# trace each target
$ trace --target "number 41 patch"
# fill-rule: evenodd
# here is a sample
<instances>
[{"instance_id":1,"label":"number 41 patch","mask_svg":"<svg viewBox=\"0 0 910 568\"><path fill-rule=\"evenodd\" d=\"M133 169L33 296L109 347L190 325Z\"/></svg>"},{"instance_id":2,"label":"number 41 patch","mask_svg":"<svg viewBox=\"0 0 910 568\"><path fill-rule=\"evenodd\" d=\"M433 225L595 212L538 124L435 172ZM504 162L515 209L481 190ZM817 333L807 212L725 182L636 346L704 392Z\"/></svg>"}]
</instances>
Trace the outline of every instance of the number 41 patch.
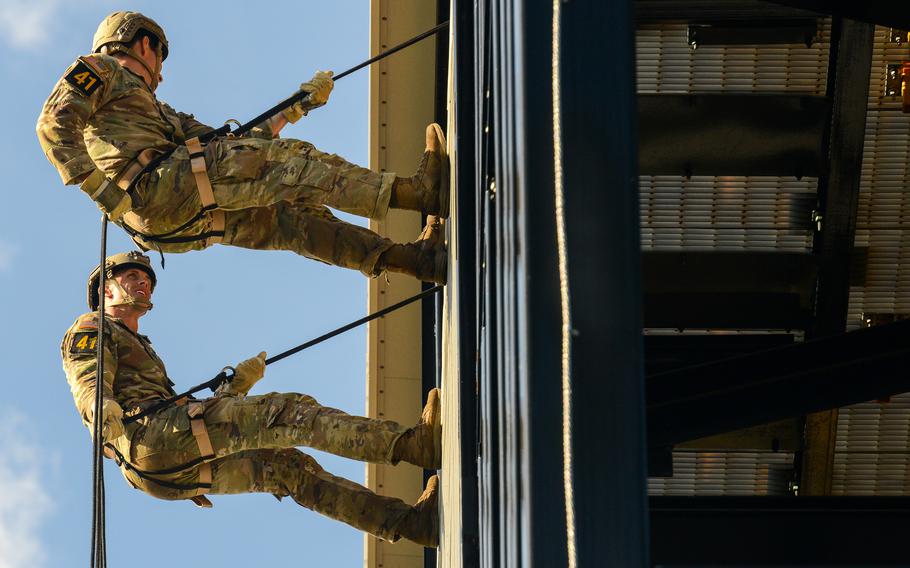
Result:
<instances>
[{"instance_id":1,"label":"number 41 patch","mask_svg":"<svg viewBox=\"0 0 910 568\"><path fill-rule=\"evenodd\" d=\"M66 75L65 79L72 85L86 96L91 96L99 87L103 85L103 81L92 68L82 61L79 61L75 67Z\"/></svg>"},{"instance_id":2,"label":"number 41 patch","mask_svg":"<svg viewBox=\"0 0 910 568\"><path fill-rule=\"evenodd\" d=\"M95 353L97 344L97 332L78 332L73 335L72 342L70 348L70 353Z\"/></svg>"}]
</instances>

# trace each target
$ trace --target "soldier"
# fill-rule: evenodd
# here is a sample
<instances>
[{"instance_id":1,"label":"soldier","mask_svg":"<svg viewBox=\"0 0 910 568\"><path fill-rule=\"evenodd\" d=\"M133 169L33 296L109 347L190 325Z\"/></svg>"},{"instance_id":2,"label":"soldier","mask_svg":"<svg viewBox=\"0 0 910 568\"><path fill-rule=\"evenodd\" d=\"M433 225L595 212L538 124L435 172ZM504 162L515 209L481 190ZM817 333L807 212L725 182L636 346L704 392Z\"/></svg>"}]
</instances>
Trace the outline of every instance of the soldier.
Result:
<instances>
[{"instance_id":1,"label":"soldier","mask_svg":"<svg viewBox=\"0 0 910 568\"><path fill-rule=\"evenodd\" d=\"M359 270L372 278L385 270L407 273L427 282L445 283L447 259L438 218L448 216L448 165L443 134L439 125L431 124L426 131L426 150L413 176L399 177L392 173L377 173L322 152L305 141L276 138L281 129L327 101L333 86L331 72L319 72L300 88L310 96L262 123L247 136L215 138L203 147L197 138L214 129L156 99L155 93L169 48L163 29L152 20L136 12L114 12L100 24L92 43L92 54L80 57L66 70L46 102L37 123L38 138L47 158L57 169L64 184L78 184L107 215L130 234L141 249L176 253L202 249L217 243L255 249L288 250L335 265ZM396 244L365 228L343 222L330 213L326 206L381 221L390 207L419 211L431 216L423 232L414 243Z\"/></svg>"},{"instance_id":2,"label":"soldier","mask_svg":"<svg viewBox=\"0 0 910 568\"><path fill-rule=\"evenodd\" d=\"M392 497L378 495L356 483L327 473L312 457L294 448L303 445L360 461L395 464L402 460L432 470L441 466L441 427L438 389L431 392L418 425L408 429L392 421L353 416L318 404L311 396L293 393L275 393L247 397L248 390L264 375L265 352L238 364L233 379L218 389L214 397L171 406L124 426L122 419L176 394L161 359L156 355L147 337L138 333L139 319L151 309L156 277L147 256L135 251L109 256L103 269L97 266L88 280L88 305L97 311L99 278L104 274L106 303L103 386L102 429L106 455L115 459L132 487L164 500L191 499L201 506L211 506L204 494L270 493L279 498L289 496L300 505L392 542L402 537L431 548L438 545L437 476L432 477L414 507ZM96 351L99 324L96 311L80 316L65 334L61 347L64 370L83 423L92 430L96 382Z\"/></svg>"}]
</instances>

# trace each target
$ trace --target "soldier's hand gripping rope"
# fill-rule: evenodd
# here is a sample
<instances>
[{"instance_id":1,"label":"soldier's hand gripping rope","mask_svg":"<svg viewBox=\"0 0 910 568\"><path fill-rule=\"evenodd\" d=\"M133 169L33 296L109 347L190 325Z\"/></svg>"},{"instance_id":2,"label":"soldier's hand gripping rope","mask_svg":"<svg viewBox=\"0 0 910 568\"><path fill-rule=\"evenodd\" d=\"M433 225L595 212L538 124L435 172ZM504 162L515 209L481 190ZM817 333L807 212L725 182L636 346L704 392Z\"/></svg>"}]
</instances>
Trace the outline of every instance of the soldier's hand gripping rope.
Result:
<instances>
[{"instance_id":1,"label":"soldier's hand gripping rope","mask_svg":"<svg viewBox=\"0 0 910 568\"><path fill-rule=\"evenodd\" d=\"M419 300L441 291L443 286L437 285L390 306L347 324L269 358L265 358L263 353L238 365L238 368L247 363L252 367L254 361L262 360L262 371L266 365L274 363L325 341L368 322L388 314ZM156 404L149 407L141 412L123 419L124 426L130 424L166 408L177 402L205 389L210 389L214 391L226 383L232 383L236 381L240 372L232 367L226 367L214 377L184 392L163 400ZM228 388L236 390L249 390L253 384L230 384ZM250 378L243 383L255 383L262 375L252 378L255 372L250 370Z\"/></svg>"}]
</instances>

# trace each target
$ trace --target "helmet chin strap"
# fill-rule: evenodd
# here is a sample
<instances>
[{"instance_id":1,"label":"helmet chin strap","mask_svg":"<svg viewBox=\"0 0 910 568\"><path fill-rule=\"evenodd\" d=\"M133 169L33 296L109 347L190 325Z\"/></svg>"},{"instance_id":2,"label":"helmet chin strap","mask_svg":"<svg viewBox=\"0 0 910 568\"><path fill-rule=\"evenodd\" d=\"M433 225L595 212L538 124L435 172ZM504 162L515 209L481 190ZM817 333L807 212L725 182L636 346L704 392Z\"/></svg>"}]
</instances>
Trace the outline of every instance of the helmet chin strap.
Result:
<instances>
[{"instance_id":1,"label":"helmet chin strap","mask_svg":"<svg viewBox=\"0 0 910 568\"><path fill-rule=\"evenodd\" d=\"M121 53L129 57L137 62L146 70L149 75L149 86L152 91L155 91L160 82L161 76L162 63L156 55L156 63L157 71L151 68L132 48L124 46L119 46L112 52L117 53Z\"/></svg>"},{"instance_id":2,"label":"helmet chin strap","mask_svg":"<svg viewBox=\"0 0 910 568\"><path fill-rule=\"evenodd\" d=\"M146 311L150 311L153 307L153 305L149 300L136 297L130 294L114 279L108 279L107 284L119 290L120 294L120 298L106 303L106 307L127 306Z\"/></svg>"},{"instance_id":3,"label":"helmet chin strap","mask_svg":"<svg viewBox=\"0 0 910 568\"><path fill-rule=\"evenodd\" d=\"M145 68L149 75L150 84L149 85L150 89L154 92L159 84L161 76L161 69L162 65L158 57L156 55L156 64L157 70L153 70L133 49L127 49L126 53L141 64Z\"/></svg>"}]
</instances>

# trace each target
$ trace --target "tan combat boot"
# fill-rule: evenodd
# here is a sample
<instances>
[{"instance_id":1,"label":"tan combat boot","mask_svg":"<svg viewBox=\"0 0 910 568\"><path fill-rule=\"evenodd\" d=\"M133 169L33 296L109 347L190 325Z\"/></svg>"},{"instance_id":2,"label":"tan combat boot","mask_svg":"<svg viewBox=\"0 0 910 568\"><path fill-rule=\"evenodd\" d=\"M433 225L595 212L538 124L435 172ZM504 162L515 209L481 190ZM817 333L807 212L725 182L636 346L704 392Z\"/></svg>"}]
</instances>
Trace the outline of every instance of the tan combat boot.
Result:
<instances>
[{"instance_id":1,"label":"tan combat boot","mask_svg":"<svg viewBox=\"0 0 910 568\"><path fill-rule=\"evenodd\" d=\"M434 388L429 393L420 419L416 425L408 430L397 440L393 453L393 463L404 461L428 469L439 469L441 464L442 438L440 392L438 388Z\"/></svg>"},{"instance_id":2,"label":"tan combat boot","mask_svg":"<svg viewBox=\"0 0 910 568\"><path fill-rule=\"evenodd\" d=\"M396 532L399 536L426 547L437 548L439 543L438 475L433 475L428 481L424 491L409 513L399 524L396 528Z\"/></svg>"},{"instance_id":3,"label":"tan combat boot","mask_svg":"<svg viewBox=\"0 0 910 568\"><path fill-rule=\"evenodd\" d=\"M436 217L430 216L420 236L413 243L399 244L394 244L381 256L377 265L381 269L411 275L422 281L445 284L447 279L447 268L448 256L444 240L444 228L440 220Z\"/></svg>"},{"instance_id":4,"label":"tan combat boot","mask_svg":"<svg viewBox=\"0 0 910 568\"><path fill-rule=\"evenodd\" d=\"M390 207L418 211L425 214L447 218L449 203L449 167L445 137L440 125L433 123L426 128L426 148L414 176L396 179L392 188Z\"/></svg>"}]
</instances>

